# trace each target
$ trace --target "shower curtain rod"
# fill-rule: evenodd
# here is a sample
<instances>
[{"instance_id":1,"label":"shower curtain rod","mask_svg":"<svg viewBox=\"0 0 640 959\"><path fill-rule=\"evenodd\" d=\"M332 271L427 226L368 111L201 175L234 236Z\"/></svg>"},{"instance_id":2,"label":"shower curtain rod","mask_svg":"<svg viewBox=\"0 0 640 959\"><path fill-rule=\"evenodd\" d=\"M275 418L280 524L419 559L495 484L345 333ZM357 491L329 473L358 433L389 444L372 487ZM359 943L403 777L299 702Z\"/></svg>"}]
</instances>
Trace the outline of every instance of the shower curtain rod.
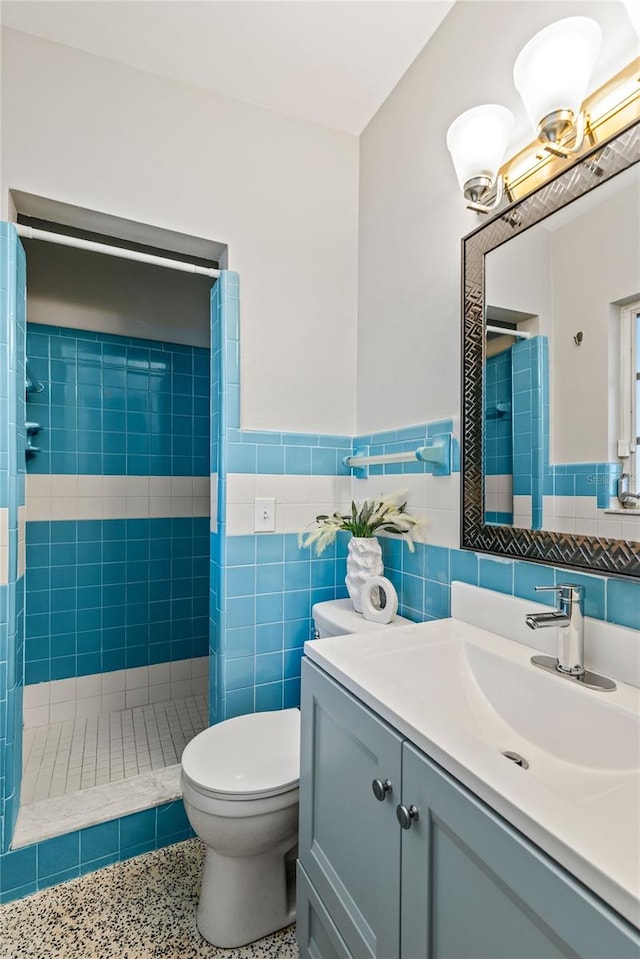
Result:
<instances>
[{"instance_id":1,"label":"shower curtain rod","mask_svg":"<svg viewBox=\"0 0 640 959\"><path fill-rule=\"evenodd\" d=\"M485 328L485 333L495 333L518 338L526 339L531 337L531 333L514 329L505 328L496 326L486 325Z\"/></svg>"},{"instance_id":2,"label":"shower curtain rod","mask_svg":"<svg viewBox=\"0 0 640 959\"><path fill-rule=\"evenodd\" d=\"M15 223L14 225L19 235L27 239L41 240L92 252L100 253L194 274L217 278L221 275L219 270L207 268L198 265L140 252L128 249L95 242L54 232L39 230L23 224Z\"/></svg>"}]
</instances>

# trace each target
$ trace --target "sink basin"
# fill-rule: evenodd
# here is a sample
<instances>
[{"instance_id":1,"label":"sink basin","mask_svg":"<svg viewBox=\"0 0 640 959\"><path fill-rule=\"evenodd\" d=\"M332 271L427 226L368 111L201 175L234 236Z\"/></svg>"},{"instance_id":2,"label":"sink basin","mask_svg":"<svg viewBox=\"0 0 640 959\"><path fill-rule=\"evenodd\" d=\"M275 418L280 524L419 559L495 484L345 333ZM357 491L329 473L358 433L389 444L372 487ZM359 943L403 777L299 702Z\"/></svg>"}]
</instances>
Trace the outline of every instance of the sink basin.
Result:
<instances>
[{"instance_id":1,"label":"sink basin","mask_svg":"<svg viewBox=\"0 0 640 959\"><path fill-rule=\"evenodd\" d=\"M530 651L502 638L476 635L475 639L451 637L444 641L434 641L413 647L400 661L395 650L371 655L370 660L385 676L423 700L426 705L444 711L457 723L464 725L470 733L504 749L508 743L524 741L556 759L593 769L625 771L638 770L640 763L640 725L637 714L607 700L606 695L566 686L558 677L541 672L530 664Z\"/></svg>"},{"instance_id":2,"label":"sink basin","mask_svg":"<svg viewBox=\"0 0 640 959\"><path fill-rule=\"evenodd\" d=\"M530 661L535 649L453 618L396 628L392 638L382 632L333 637L306 643L306 654L452 774L636 924L640 889L640 866L636 852L640 844L640 690L621 681L614 692L595 692L536 668ZM507 751L526 760L521 767L504 756Z\"/></svg>"}]
</instances>

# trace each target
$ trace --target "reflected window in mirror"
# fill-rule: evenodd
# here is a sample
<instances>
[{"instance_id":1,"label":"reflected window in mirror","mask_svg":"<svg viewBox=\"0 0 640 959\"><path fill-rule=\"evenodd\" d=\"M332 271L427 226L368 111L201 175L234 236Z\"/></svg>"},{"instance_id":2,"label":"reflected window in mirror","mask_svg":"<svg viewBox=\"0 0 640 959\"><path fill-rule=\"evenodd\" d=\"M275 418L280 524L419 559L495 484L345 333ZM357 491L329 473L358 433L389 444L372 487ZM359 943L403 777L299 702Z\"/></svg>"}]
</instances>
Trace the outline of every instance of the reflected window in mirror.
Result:
<instances>
[{"instance_id":1,"label":"reflected window in mirror","mask_svg":"<svg viewBox=\"0 0 640 959\"><path fill-rule=\"evenodd\" d=\"M618 453L623 465L618 491L618 500L621 507L640 509L640 335L640 300L622 309L620 325L620 436L618 444Z\"/></svg>"}]
</instances>

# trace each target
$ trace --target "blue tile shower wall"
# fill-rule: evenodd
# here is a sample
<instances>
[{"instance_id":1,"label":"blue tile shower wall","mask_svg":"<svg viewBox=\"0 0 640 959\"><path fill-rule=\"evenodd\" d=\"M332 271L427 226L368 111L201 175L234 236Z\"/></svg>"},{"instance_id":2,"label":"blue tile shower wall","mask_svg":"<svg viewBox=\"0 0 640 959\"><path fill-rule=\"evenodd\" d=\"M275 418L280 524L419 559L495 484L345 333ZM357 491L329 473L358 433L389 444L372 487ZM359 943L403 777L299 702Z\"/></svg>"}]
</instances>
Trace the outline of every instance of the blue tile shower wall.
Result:
<instances>
[{"instance_id":1,"label":"blue tile shower wall","mask_svg":"<svg viewBox=\"0 0 640 959\"><path fill-rule=\"evenodd\" d=\"M503 353L487 358L485 368L485 475L507 475L513 473L513 449L511 412L512 396L512 378L511 347Z\"/></svg>"},{"instance_id":2,"label":"blue tile shower wall","mask_svg":"<svg viewBox=\"0 0 640 959\"><path fill-rule=\"evenodd\" d=\"M27 471L36 473L108 475L209 476L209 350L201 348L28 323L27 348L32 375L47 386L43 392L30 395L30 416L43 426L37 437L40 453L30 459Z\"/></svg>"},{"instance_id":3,"label":"blue tile shower wall","mask_svg":"<svg viewBox=\"0 0 640 959\"><path fill-rule=\"evenodd\" d=\"M26 265L24 252L13 226L1 223L0 228L0 507L6 540L7 557L0 589L0 854L7 849L18 813L22 759L22 697L24 681L23 659L24 645L24 576L20 565L21 507L24 507L25 392Z\"/></svg>"},{"instance_id":4,"label":"blue tile shower wall","mask_svg":"<svg viewBox=\"0 0 640 959\"><path fill-rule=\"evenodd\" d=\"M35 683L179 660L208 655L209 525L208 517L117 520L34 522L27 523L27 558L26 683Z\"/></svg>"},{"instance_id":5,"label":"blue tile shower wall","mask_svg":"<svg viewBox=\"0 0 640 959\"><path fill-rule=\"evenodd\" d=\"M536 336L519 342L512 347L513 470L513 494L531 496L531 525L534 530L542 528L543 516L544 474L549 462L549 375L548 340L546 336Z\"/></svg>"},{"instance_id":6,"label":"blue tile shower wall","mask_svg":"<svg viewBox=\"0 0 640 959\"><path fill-rule=\"evenodd\" d=\"M32 522L27 523L27 591L26 682L35 683L207 655L208 551L208 519L196 517ZM41 393L30 394L29 416L43 425L37 437L40 452L28 460L29 473L158 476L209 476L209 350L179 345L29 323L26 341L31 375L46 387Z\"/></svg>"},{"instance_id":7,"label":"blue tile shower wall","mask_svg":"<svg viewBox=\"0 0 640 959\"><path fill-rule=\"evenodd\" d=\"M225 434L229 400L226 389L226 365L225 360L227 339L234 339L239 349L238 310L237 296L231 296L229 292L229 278L224 271L211 290L210 305L211 348L210 361L210 467L213 481L217 477L216 500L216 523L211 519L209 553L210 563L209 602L209 718L211 725L221 720L224 713L223 655L224 599L221 552L226 533L225 511L226 507L225 457L226 449ZM239 407L240 399L238 389L237 402L239 423Z\"/></svg>"}]
</instances>

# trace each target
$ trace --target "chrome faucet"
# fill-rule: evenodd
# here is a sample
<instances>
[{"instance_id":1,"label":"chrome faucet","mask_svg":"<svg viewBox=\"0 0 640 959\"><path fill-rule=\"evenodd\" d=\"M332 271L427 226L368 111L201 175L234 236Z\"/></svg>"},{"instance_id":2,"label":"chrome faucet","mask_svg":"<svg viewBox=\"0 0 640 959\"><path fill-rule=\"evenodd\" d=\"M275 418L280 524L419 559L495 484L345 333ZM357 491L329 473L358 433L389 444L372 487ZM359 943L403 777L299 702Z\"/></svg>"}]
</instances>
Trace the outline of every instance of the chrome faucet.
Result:
<instances>
[{"instance_id":1,"label":"chrome faucet","mask_svg":"<svg viewBox=\"0 0 640 959\"><path fill-rule=\"evenodd\" d=\"M561 672L576 676L584 675L584 587L570 584L564 584L556 587L536 586L535 591L555 591L558 598L558 607L550 612L527 614L525 623L532 629L560 627L558 635L557 663L556 668Z\"/></svg>"},{"instance_id":2,"label":"chrome faucet","mask_svg":"<svg viewBox=\"0 0 640 959\"><path fill-rule=\"evenodd\" d=\"M558 604L553 611L527 614L525 620L528 627L532 629L558 627L558 639L557 654L555 658L543 655L532 656L531 662L535 665L594 689L611 691L616 688L615 683L609 679L586 670L584 664L584 586L571 584L562 584L558 586L536 586L535 591L552 591L557 594Z\"/></svg>"},{"instance_id":3,"label":"chrome faucet","mask_svg":"<svg viewBox=\"0 0 640 959\"><path fill-rule=\"evenodd\" d=\"M618 480L617 489L617 496L619 501L623 508L632 508L640 503L640 494L631 492L629 488L630 480L630 474L626 473L622 473Z\"/></svg>"}]
</instances>

